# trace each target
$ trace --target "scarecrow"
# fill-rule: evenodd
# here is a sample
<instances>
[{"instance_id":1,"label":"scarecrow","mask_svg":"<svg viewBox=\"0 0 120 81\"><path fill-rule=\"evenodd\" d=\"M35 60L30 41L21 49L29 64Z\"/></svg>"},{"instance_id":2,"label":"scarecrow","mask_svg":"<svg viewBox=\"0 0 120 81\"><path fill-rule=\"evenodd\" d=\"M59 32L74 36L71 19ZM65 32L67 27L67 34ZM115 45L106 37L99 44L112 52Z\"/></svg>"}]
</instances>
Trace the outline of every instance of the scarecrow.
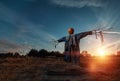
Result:
<instances>
[{"instance_id":1,"label":"scarecrow","mask_svg":"<svg viewBox=\"0 0 120 81\"><path fill-rule=\"evenodd\" d=\"M74 29L73 28L69 28L68 30L68 34L70 35L61 38L56 41L56 42L60 43L61 42L65 42L65 46L64 53L65 57L64 55L64 59L66 62L79 63L80 59L80 46L79 48L80 39L81 39L89 35L92 35L94 33L91 31L83 32L75 34L74 33Z\"/></svg>"}]
</instances>

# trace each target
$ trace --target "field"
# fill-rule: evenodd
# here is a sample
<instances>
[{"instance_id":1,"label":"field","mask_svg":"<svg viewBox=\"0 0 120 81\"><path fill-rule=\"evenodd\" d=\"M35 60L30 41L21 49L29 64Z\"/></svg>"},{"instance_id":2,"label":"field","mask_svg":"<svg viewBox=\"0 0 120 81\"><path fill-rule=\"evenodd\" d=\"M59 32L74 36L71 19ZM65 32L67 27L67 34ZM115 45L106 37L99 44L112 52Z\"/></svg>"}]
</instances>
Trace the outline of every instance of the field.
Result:
<instances>
[{"instance_id":1,"label":"field","mask_svg":"<svg viewBox=\"0 0 120 81\"><path fill-rule=\"evenodd\" d=\"M120 81L120 57L85 57L81 58L79 66L71 63L67 63L63 61L63 58L50 57L45 58L33 57L8 57L6 58L0 58L0 81ZM52 73L48 73L53 71L60 72L64 72L65 70L65 76L64 73L61 75L57 74L52 75ZM67 72L71 73L67 75L66 72Z\"/></svg>"}]
</instances>

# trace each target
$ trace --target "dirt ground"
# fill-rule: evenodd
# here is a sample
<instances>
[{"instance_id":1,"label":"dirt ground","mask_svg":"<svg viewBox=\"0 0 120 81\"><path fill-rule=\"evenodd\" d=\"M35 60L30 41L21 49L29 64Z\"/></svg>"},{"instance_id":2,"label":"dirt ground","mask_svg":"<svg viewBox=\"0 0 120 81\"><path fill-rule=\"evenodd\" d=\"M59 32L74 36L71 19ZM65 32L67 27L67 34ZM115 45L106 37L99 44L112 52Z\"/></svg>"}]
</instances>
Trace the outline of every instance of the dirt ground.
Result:
<instances>
[{"instance_id":1,"label":"dirt ground","mask_svg":"<svg viewBox=\"0 0 120 81\"><path fill-rule=\"evenodd\" d=\"M48 58L30 57L19 57L15 58L11 57L6 57L8 58L0 58L0 81L120 81L120 57L81 57L80 63L81 64L77 65L71 63L67 63L63 61L63 58Z\"/></svg>"}]
</instances>

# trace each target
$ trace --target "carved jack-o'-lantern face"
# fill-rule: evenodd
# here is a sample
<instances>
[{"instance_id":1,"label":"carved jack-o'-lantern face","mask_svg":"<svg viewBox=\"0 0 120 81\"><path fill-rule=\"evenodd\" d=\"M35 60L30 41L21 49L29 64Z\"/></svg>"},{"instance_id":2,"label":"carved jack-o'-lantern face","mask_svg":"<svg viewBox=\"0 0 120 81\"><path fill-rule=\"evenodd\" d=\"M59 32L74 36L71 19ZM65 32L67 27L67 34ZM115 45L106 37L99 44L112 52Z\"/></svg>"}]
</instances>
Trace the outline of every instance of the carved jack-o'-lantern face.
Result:
<instances>
[{"instance_id":1,"label":"carved jack-o'-lantern face","mask_svg":"<svg viewBox=\"0 0 120 81\"><path fill-rule=\"evenodd\" d=\"M74 29L73 28L69 28L68 31L69 34L73 34L74 33Z\"/></svg>"}]
</instances>

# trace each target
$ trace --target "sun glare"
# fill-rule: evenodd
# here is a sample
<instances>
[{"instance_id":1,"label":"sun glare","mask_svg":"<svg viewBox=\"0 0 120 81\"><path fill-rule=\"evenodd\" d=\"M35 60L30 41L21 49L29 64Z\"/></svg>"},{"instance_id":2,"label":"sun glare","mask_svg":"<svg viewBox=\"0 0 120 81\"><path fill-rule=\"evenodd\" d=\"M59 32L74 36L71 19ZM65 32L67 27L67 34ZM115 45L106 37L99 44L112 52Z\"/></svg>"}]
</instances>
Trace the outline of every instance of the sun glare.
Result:
<instances>
[{"instance_id":1,"label":"sun glare","mask_svg":"<svg viewBox=\"0 0 120 81\"><path fill-rule=\"evenodd\" d=\"M106 53L104 49L100 48L97 50L98 57L99 56L106 56Z\"/></svg>"}]
</instances>

